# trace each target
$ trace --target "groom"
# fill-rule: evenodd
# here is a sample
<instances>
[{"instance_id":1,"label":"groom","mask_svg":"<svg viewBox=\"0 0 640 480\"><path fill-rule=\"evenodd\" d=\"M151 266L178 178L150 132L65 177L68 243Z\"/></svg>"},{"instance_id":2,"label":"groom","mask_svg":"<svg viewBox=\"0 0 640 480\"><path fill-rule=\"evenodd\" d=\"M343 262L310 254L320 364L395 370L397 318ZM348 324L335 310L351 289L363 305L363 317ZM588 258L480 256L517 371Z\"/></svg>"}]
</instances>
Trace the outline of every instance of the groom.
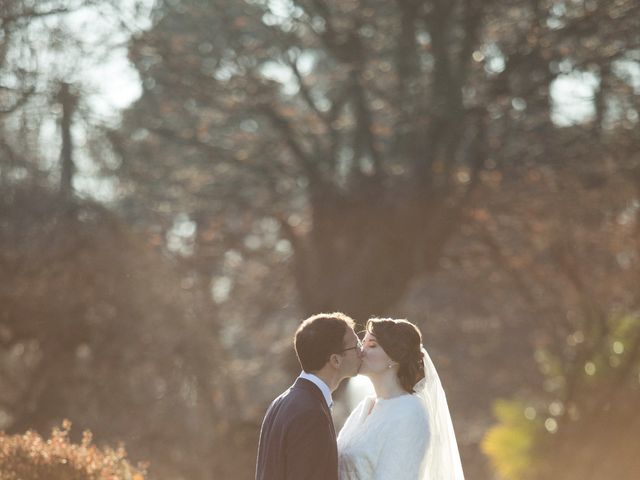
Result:
<instances>
[{"instance_id":1,"label":"groom","mask_svg":"<svg viewBox=\"0 0 640 480\"><path fill-rule=\"evenodd\" d=\"M354 331L354 320L341 313L323 314L308 317L297 329L294 340L294 348L303 371L292 386L273 401L266 412L261 431L258 452L256 480L338 480L338 465L336 439L331 413L332 401L331 393L343 379L357 375L361 361L360 341Z\"/></svg>"}]
</instances>

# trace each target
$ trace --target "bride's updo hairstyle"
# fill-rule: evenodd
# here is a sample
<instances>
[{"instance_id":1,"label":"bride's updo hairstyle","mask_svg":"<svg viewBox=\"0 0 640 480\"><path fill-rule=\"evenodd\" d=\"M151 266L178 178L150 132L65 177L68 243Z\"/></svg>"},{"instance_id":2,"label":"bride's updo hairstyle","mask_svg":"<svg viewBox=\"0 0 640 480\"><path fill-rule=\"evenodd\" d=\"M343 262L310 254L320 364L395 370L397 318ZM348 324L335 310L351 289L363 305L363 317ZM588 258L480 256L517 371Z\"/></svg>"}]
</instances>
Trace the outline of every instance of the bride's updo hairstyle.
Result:
<instances>
[{"instance_id":1,"label":"bride's updo hairstyle","mask_svg":"<svg viewBox=\"0 0 640 480\"><path fill-rule=\"evenodd\" d=\"M377 342L388 356L399 365L397 376L403 389L409 393L414 393L413 386L424 377L423 357L421 349L422 339L420 331L414 324L402 319L372 318L366 323L366 331L375 336Z\"/></svg>"}]
</instances>

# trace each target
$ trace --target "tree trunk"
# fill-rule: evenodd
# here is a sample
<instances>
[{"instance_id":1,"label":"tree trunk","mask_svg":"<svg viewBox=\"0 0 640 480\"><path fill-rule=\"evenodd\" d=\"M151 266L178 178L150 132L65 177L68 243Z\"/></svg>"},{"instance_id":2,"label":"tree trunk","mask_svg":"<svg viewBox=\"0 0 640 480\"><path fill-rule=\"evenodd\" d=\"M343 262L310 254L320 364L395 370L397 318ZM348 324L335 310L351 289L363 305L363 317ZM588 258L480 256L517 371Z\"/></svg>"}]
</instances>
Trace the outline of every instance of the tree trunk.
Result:
<instances>
[{"instance_id":1,"label":"tree trunk","mask_svg":"<svg viewBox=\"0 0 640 480\"><path fill-rule=\"evenodd\" d=\"M71 86L67 83L63 82L58 93L58 100L62 107L61 131L62 137L61 164L60 197L65 204L73 196L73 178L75 167L73 160L73 145L71 131L73 114L77 103L77 99L71 91Z\"/></svg>"}]
</instances>

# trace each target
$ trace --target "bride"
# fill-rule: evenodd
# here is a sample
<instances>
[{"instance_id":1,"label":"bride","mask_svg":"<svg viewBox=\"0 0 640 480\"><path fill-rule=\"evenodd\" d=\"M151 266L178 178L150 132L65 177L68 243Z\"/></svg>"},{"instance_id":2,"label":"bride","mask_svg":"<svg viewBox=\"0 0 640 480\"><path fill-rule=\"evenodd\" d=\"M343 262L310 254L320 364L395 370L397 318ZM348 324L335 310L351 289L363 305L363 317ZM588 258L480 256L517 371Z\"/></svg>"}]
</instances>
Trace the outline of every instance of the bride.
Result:
<instances>
[{"instance_id":1,"label":"bride","mask_svg":"<svg viewBox=\"0 0 640 480\"><path fill-rule=\"evenodd\" d=\"M377 396L365 398L349 416L338 436L339 480L464 480L459 453L445 395L434 366L423 347L421 334L416 326L406 320L372 319L367 322L360 373L371 378Z\"/></svg>"}]
</instances>

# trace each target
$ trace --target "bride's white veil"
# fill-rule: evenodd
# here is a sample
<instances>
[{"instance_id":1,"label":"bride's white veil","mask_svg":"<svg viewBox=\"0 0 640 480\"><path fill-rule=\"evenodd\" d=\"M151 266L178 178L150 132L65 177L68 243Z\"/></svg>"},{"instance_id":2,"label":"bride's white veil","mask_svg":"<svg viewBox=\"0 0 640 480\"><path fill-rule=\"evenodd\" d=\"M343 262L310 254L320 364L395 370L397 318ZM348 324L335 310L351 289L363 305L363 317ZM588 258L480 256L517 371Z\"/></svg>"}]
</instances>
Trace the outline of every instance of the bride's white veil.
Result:
<instances>
[{"instance_id":1,"label":"bride's white veil","mask_svg":"<svg viewBox=\"0 0 640 480\"><path fill-rule=\"evenodd\" d=\"M464 476L454 430L445 393L434 365L426 350L422 349L425 378L414 386L414 391L423 401L428 414L430 433L430 439L426 462L425 476L422 480L464 480Z\"/></svg>"}]
</instances>

